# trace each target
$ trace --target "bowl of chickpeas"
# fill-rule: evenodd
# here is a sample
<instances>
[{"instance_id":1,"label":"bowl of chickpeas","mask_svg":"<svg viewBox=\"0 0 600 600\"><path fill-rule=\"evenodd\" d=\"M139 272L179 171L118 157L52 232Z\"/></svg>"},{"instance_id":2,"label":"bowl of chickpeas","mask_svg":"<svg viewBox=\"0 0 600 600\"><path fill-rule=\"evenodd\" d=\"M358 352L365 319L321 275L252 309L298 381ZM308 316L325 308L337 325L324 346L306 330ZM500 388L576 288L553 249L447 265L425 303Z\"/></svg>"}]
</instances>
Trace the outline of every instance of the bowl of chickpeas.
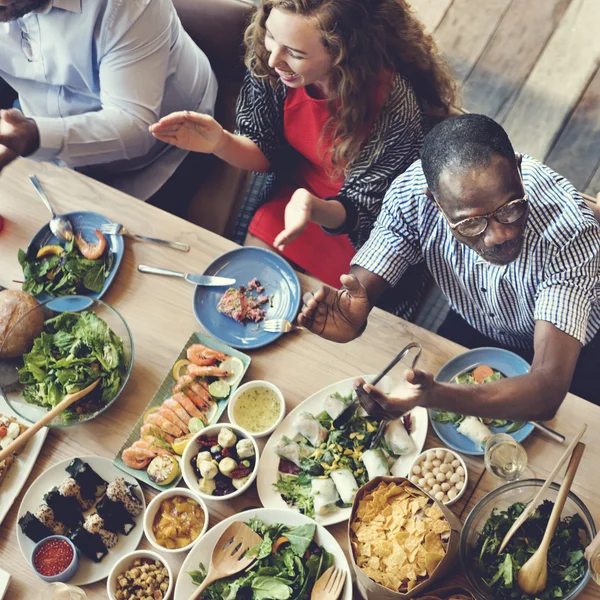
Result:
<instances>
[{"instance_id":1,"label":"bowl of chickpeas","mask_svg":"<svg viewBox=\"0 0 600 600\"><path fill-rule=\"evenodd\" d=\"M107 580L107 591L109 600L129 600L133 598L160 600L166 600L171 596L174 586L174 578L172 570L164 558L155 552L147 550L138 550L124 556L113 566Z\"/></svg>"},{"instance_id":2,"label":"bowl of chickpeas","mask_svg":"<svg viewBox=\"0 0 600 600\"><path fill-rule=\"evenodd\" d=\"M464 493L467 486L468 476L466 464L460 455L446 448L432 448L421 453L415 460L411 467L409 475L410 481L432 497L446 505L451 505L460 499Z\"/></svg>"}]
</instances>

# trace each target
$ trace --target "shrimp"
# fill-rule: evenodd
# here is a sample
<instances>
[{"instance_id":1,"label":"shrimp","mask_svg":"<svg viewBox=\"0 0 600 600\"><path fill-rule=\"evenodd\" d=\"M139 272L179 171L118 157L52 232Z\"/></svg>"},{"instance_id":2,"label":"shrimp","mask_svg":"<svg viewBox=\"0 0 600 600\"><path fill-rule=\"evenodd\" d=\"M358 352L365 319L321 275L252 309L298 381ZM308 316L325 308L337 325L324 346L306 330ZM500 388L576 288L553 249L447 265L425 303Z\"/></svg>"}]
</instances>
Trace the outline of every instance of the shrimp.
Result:
<instances>
[{"instance_id":1,"label":"shrimp","mask_svg":"<svg viewBox=\"0 0 600 600\"><path fill-rule=\"evenodd\" d=\"M217 360L222 361L229 357L222 352L217 351L200 344L194 344L187 348L187 358L192 364L201 366L214 364Z\"/></svg>"},{"instance_id":2,"label":"shrimp","mask_svg":"<svg viewBox=\"0 0 600 600\"><path fill-rule=\"evenodd\" d=\"M140 453L134 448L131 447L126 449L122 453L121 458L124 464L130 468L138 470L144 469L152 460L153 456L148 456L145 454Z\"/></svg>"},{"instance_id":3,"label":"shrimp","mask_svg":"<svg viewBox=\"0 0 600 600\"><path fill-rule=\"evenodd\" d=\"M179 437L183 434L182 430L178 427L174 425L167 419L161 415L159 411L148 416L147 421L148 424L151 424L156 426L175 438Z\"/></svg>"},{"instance_id":4,"label":"shrimp","mask_svg":"<svg viewBox=\"0 0 600 600\"><path fill-rule=\"evenodd\" d=\"M224 377L228 376L232 373L216 366L202 366L193 364L189 364L187 371L187 374L193 377Z\"/></svg>"},{"instance_id":5,"label":"shrimp","mask_svg":"<svg viewBox=\"0 0 600 600\"><path fill-rule=\"evenodd\" d=\"M182 406L181 404L172 398L167 398L163 403L163 407L167 408L176 414L183 423L187 426L191 417Z\"/></svg>"},{"instance_id":6,"label":"shrimp","mask_svg":"<svg viewBox=\"0 0 600 600\"><path fill-rule=\"evenodd\" d=\"M163 441L153 436L142 436L142 438L134 443L132 446L138 449L148 450L148 452L153 451L157 455L173 454L173 451L169 448L165 447L168 445Z\"/></svg>"},{"instance_id":7,"label":"shrimp","mask_svg":"<svg viewBox=\"0 0 600 600\"><path fill-rule=\"evenodd\" d=\"M106 238L97 228L95 231L98 241L94 243L90 243L84 239L80 232L75 235L75 244L82 255L87 259L94 260L100 258L106 249Z\"/></svg>"},{"instance_id":8,"label":"shrimp","mask_svg":"<svg viewBox=\"0 0 600 600\"><path fill-rule=\"evenodd\" d=\"M178 382L173 389L173 394L175 395L182 392L201 410L207 410L210 406L212 398L198 382L191 375L186 375L179 378Z\"/></svg>"},{"instance_id":9,"label":"shrimp","mask_svg":"<svg viewBox=\"0 0 600 600\"><path fill-rule=\"evenodd\" d=\"M176 393L172 399L180 404L187 413L192 417L196 417L202 419L204 417L203 413L199 411L195 404L183 393Z\"/></svg>"},{"instance_id":10,"label":"shrimp","mask_svg":"<svg viewBox=\"0 0 600 600\"><path fill-rule=\"evenodd\" d=\"M151 436L159 439L167 443L172 444L175 439L175 437L167 433L159 427L151 423L147 423L141 426L140 433L141 437Z\"/></svg>"},{"instance_id":11,"label":"shrimp","mask_svg":"<svg viewBox=\"0 0 600 600\"><path fill-rule=\"evenodd\" d=\"M178 437L183 434L189 432L189 428L187 427L186 423L181 420L174 412L164 406L156 413L163 417L167 420L171 422L171 424L178 428L181 432Z\"/></svg>"}]
</instances>

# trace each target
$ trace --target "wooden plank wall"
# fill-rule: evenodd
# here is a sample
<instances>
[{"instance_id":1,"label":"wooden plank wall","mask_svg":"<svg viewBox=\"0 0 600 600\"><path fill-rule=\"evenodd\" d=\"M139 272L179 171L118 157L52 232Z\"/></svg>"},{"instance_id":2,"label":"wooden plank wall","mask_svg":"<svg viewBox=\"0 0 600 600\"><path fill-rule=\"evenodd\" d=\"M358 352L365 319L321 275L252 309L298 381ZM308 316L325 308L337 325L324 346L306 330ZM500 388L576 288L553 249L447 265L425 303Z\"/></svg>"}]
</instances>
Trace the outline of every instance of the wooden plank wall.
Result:
<instances>
[{"instance_id":1,"label":"wooden plank wall","mask_svg":"<svg viewBox=\"0 0 600 600\"><path fill-rule=\"evenodd\" d=\"M594 195L600 191L600 36L597 29L600 24L600 0L410 0L412 6L434 38L452 67L463 96L463 105L469 111L487 114L502 123L518 151L526 152L543 161L573 182L579 190Z\"/></svg>"}]
</instances>

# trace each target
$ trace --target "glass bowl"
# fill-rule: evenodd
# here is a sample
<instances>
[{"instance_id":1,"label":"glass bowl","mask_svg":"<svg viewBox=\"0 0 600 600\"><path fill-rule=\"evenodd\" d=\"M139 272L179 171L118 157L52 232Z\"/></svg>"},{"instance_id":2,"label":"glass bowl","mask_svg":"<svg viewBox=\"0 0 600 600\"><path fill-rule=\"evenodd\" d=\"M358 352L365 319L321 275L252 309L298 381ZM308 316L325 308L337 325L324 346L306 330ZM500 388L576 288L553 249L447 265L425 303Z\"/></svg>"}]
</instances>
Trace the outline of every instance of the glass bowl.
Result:
<instances>
[{"instance_id":1,"label":"glass bowl","mask_svg":"<svg viewBox=\"0 0 600 600\"><path fill-rule=\"evenodd\" d=\"M100 386L51 421L48 427L66 427L89 421L107 409L118 397L128 381L133 364L134 347L131 333L123 317L111 306L105 302L88 296L69 296L49 300L40 304L21 317L8 332L0 351L0 393L16 413L25 420L33 423L39 420L51 407L47 404L43 406L27 402L24 395L25 389L29 386L20 381L19 371L24 365L22 357L8 359L2 357L2 348L6 347L20 335L29 339L25 344L29 353L33 344L31 333L34 329L39 337L39 327L43 321L46 333L48 320L66 313L78 314L93 313L107 324L114 335L122 341L123 362L119 369L120 380L114 388L102 399ZM65 357L86 356L90 352L89 347L81 343L74 346L65 343ZM101 337L93 336L97 356L105 352L110 356L109 348L98 341ZM93 379L87 379L70 391L75 391L92 383ZM56 357L57 347L53 346L53 351ZM55 404L62 399L61 394ZM94 367L99 366L96 360Z\"/></svg>"},{"instance_id":2,"label":"glass bowl","mask_svg":"<svg viewBox=\"0 0 600 600\"><path fill-rule=\"evenodd\" d=\"M477 539L493 509L500 511L505 510L515 503L519 502L526 503L532 500L535 495L544 484L544 480L534 479L527 479L506 484L490 492L477 503L468 516L464 524L460 541L460 558L463 569L471 586L476 590L476 596L484 600L495 600L492 591L478 574L474 558ZM586 506L574 493L570 492L561 515L561 519L578 514L582 519L587 529L587 545L596 534L596 530L593 518ZM569 600L576 597L584 588L589 580L590 576L588 568L583 578L570 592L560 599ZM549 500L555 502L560 487L553 482L545 494L543 500Z\"/></svg>"}]
</instances>

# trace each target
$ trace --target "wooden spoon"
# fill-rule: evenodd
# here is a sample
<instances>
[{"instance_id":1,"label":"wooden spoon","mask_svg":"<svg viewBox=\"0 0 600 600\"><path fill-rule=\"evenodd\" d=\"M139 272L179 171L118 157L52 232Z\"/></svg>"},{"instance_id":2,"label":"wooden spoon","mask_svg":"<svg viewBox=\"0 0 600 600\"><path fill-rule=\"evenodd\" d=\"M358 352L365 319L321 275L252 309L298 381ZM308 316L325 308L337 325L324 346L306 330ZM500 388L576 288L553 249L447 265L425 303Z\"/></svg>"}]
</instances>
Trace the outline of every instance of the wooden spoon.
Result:
<instances>
[{"instance_id":1,"label":"wooden spoon","mask_svg":"<svg viewBox=\"0 0 600 600\"><path fill-rule=\"evenodd\" d=\"M525 593L535 594L541 591L546 587L547 579L547 554L555 529L559 522L562 511L585 448L584 444L579 442L574 451L568 466L565 477L559 491L540 546L527 562L519 570L517 578L519 586Z\"/></svg>"},{"instance_id":2,"label":"wooden spoon","mask_svg":"<svg viewBox=\"0 0 600 600\"><path fill-rule=\"evenodd\" d=\"M247 568L255 561L256 557L246 555L247 551L262 542L262 538L243 522L234 522L227 527L215 545L211 558L208 572L204 580L190 597L189 600L196 600L208 586L220 579L231 576Z\"/></svg>"},{"instance_id":3,"label":"wooden spoon","mask_svg":"<svg viewBox=\"0 0 600 600\"><path fill-rule=\"evenodd\" d=\"M43 427L53 420L57 416L75 402L90 393L99 383L101 379L97 379L91 384L78 392L66 395L60 403L45 414L34 424L30 426L10 444L4 449L0 451L0 462L11 454L15 452Z\"/></svg>"}]
</instances>

